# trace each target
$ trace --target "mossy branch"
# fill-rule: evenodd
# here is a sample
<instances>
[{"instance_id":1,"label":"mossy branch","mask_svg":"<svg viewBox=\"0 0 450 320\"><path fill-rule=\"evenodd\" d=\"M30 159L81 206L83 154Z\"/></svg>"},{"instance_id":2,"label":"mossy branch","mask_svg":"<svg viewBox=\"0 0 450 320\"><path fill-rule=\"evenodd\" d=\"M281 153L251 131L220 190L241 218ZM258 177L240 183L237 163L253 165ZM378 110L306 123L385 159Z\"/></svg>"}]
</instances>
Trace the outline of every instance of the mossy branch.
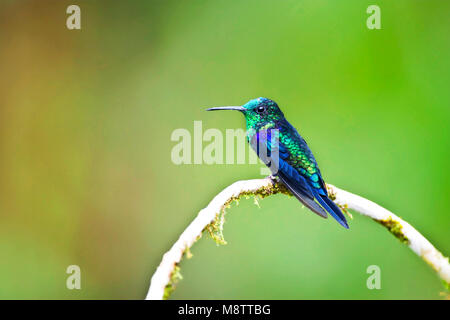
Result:
<instances>
[{"instance_id":1,"label":"mossy branch","mask_svg":"<svg viewBox=\"0 0 450 320\"><path fill-rule=\"evenodd\" d=\"M236 182L229 186L221 192L210 202L206 208L202 209L168 252L164 254L163 259L152 277L150 287L146 299L151 300L167 299L177 283L181 278L179 264L184 254L189 258L192 245L202 236L203 231L207 230L217 244L226 244L222 233L225 211L231 203L243 197L248 198L254 196L256 204L259 198L264 198L273 194L281 193L290 195L289 191L274 178L269 177L264 179L258 179ZM443 281L447 287L450 282L450 266L448 258L443 256L430 242L408 223L391 212L371 201L328 184L327 186L330 198L338 204L344 210L350 209L371 218L385 227L390 232L432 267Z\"/></svg>"}]
</instances>

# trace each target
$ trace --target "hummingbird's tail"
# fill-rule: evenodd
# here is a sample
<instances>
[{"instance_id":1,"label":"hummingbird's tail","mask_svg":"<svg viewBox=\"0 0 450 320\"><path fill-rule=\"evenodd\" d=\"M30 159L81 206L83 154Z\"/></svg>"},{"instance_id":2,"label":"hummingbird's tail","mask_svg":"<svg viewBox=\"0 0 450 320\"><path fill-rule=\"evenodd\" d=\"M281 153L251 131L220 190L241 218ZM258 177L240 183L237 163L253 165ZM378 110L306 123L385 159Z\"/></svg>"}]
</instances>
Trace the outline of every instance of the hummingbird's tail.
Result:
<instances>
[{"instance_id":1,"label":"hummingbird's tail","mask_svg":"<svg viewBox=\"0 0 450 320\"><path fill-rule=\"evenodd\" d=\"M329 214L335 219L344 227L347 229L349 228L347 221L340 208L330 199L325 195L321 195L316 192L316 199Z\"/></svg>"}]
</instances>

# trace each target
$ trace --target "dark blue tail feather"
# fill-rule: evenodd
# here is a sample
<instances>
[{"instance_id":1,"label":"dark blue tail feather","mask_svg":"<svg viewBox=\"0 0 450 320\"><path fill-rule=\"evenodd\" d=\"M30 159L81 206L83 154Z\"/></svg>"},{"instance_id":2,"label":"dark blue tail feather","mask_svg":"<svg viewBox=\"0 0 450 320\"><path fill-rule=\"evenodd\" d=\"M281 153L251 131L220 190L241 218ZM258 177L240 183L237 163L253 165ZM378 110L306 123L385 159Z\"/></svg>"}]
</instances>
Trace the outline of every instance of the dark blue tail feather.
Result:
<instances>
[{"instance_id":1,"label":"dark blue tail feather","mask_svg":"<svg viewBox=\"0 0 450 320\"><path fill-rule=\"evenodd\" d=\"M327 197L323 196L317 199L322 206L326 209L329 214L333 216L338 222L340 224L347 229L349 229L349 227L345 217L343 215L341 211L337 205L331 200ZM325 206L324 204L325 201Z\"/></svg>"},{"instance_id":2,"label":"dark blue tail feather","mask_svg":"<svg viewBox=\"0 0 450 320\"><path fill-rule=\"evenodd\" d=\"M348 224L345 217L339 207L330 199L325 195L319 195L317 191L313 190L316 199L328 213L336 219L339 223L340 224L347 229L349 228Z\"/></svg>"}]
</instances>

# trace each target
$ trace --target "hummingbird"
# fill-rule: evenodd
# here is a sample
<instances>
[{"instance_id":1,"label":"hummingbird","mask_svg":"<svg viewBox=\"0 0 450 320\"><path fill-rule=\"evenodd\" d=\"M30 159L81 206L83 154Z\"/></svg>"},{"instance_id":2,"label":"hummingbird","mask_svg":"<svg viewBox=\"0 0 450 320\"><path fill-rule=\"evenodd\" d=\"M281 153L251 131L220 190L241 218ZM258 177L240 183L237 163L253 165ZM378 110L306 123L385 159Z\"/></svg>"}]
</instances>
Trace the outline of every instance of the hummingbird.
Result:
<instances>
[{"instance_id":1,"label":"hummingbird","mask_svg":"<svg viewBox=\"0 0 450 320\"><path fill-rule=\"evenodd\" d=\"M239 111L245 116L247 140L263 162L269 167L273 175L278 177L281 182L302 204L321 217L327 218L329 213L341 225L348 229L348 224L344 215L340 209L330 198L316 160L306 142L298 132L287 120L276 102L267 98L260 97L252 100L241 106L230 106L210 108L206 111L227 110L234 110Z\"/></svg>"}]
</instances>

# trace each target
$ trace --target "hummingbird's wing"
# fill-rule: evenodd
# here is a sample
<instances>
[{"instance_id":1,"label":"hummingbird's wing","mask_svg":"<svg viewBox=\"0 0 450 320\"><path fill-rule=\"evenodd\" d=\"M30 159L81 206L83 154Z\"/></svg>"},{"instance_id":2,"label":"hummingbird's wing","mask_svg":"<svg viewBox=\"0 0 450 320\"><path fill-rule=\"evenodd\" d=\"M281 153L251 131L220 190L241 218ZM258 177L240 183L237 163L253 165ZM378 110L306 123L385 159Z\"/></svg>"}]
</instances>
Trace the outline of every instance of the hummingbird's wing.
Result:
<instances>
[{"instance_id":1,"label":"hummingbird's wing","mask_svg":"<svg viewBox=\"0 0 450 320\"><path fill-rule=\"evenodd\" d=\"M286 161L290 155L286 147L280 141L277 146L272 144L272 142L270 130L260 130L255 135L250 143L259 156L269 167L274 175L277 175L281 181L291 192L297 199L313 212L324 218L328 218L326 211L315 201L315 197L305 178ZM273 163L268 163L263 159L264 155L260 152L260 145L267 149L267 156L272 157L278 153L278 163L276 166L272 166Z\"/></svg>"},{"instance_id":2,"label":"hummingbird's wing","mask_svg":"<svg viewBox=\"0 0 450 320\"><path fill-rule=\"evenodd\" d=\"M309 148L297 132L294 141L290 140L290 144L286 146L286 139L280 138L276 144L272 143L271 130L260 130L255 135L256 140L251 143L260 158L267 164L274 174L278 176L279 178L298 200L315 213L324 218L327 218L327 212L335 218L343 227L348 228L348 225L344 216L340 209L329 197L323 180L314 158ZM268 157L273 160L269 163L264 160L260 153L260 146L267 146ZM309 164L314 170L308 168L308 161L305 162L298 159L306 160L293 153L303 148L303 154L308 155L307 160L311 161ZM278 152L278 166L273 166L273 162ZM298 137L301 141L296 139Z\"/></svg>"},{"instance_id":3,"label":"hummingbird's wing","mask_svg":"<svg viewBox=\"0 0 450 320\"><path fill-rule=\"evenodd\" d=\"M327 213L318 203L314 201L314 196L306 182L305 178L298 174L299 173L295 174L296 170L291 167L284 161L280 159L280 168L277 174L278 177L297 199L312 211L323 218L327 218Z\"/></svg>"},{"instance_id":4,"label":"hummingbird's wing","mask_svg":"<svg viewBox=\"0 0 450 320\"><path fill-rule=\"evenodd\" d=\"M316 161L311 151L306 142L292 125L286 121L285 126L280 128L286 133L286 131L290 139L286 139L288 145L285 145L281 142L289 154L285 159L286 162L298 172L300 176L304 177L316 201L345 228L349 228L348 224L344 215L341 210L328 196L327 190Z\"/></svg>"}]
</instances>

